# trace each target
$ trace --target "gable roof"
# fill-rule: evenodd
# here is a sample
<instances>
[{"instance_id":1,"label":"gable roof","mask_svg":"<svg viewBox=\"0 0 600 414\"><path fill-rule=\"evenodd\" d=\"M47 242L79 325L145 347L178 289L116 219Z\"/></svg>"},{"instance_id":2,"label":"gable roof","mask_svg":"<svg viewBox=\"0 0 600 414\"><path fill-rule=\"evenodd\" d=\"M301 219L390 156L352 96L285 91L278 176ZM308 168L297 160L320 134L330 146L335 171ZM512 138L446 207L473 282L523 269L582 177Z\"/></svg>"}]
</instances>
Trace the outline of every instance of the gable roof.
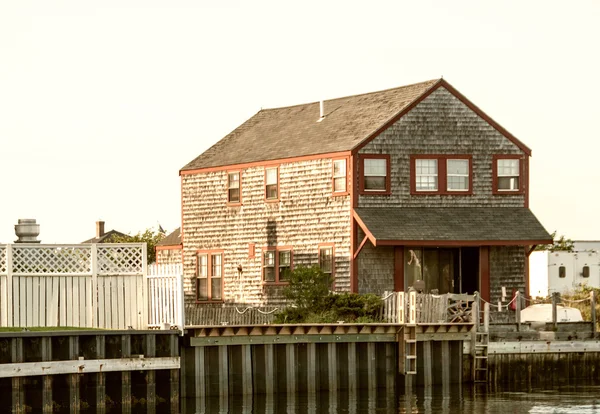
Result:
<instances>
[{"instance_id":1,"label":"gable roof","mask_svg":"<svg viewBox=\"0 0 600 414\"><path fill-rule=\"evenodd\" d=\"M182 229L178 228L169 234L156 244L156 246L175 246L180 245L182 244L181 239L181 230Z\"/></svg>"},{"instance_id":2,"label":"gable roof","mask_svg":"<svg viewBox=\"0 0 600 414\"><path fill-rule=\"evenodd\" d=\"M520 207L416 207L392 208L355 208L355 217L374 245L423 245L430 242L436 245L456 244L465 245L522 245L547 244L552 242L552 238L529 209Z\"/></svg>"},{"instance_id":3,"label":"gable roof","mask_svg":"<svg viewBox=\"0 0 600 414\"><path fill-rule=\"evenodd\" d=\"M262 110L182 168L180 172L242 164L347 151L356 151L387 128L439 87L444 87L476 113L530 156L531 150L490 118L443 79L436 79L396 88L324 101L324 116L319 122L320 112L320 103L316 102L293 106Z\"/></svg>"},{"instance_id":4,"label":"gable roof","mask_svg":"<svg viewBox=\"0 0 600 414\"><path fill-rule=\"evenodd\" d=\"M127 237L127 235L121 232L114 230L110 230L99 237L95 237L82 242L82 244L99 243L109 243L113 241L113 237Z\"/></svg>"}]
</instances>

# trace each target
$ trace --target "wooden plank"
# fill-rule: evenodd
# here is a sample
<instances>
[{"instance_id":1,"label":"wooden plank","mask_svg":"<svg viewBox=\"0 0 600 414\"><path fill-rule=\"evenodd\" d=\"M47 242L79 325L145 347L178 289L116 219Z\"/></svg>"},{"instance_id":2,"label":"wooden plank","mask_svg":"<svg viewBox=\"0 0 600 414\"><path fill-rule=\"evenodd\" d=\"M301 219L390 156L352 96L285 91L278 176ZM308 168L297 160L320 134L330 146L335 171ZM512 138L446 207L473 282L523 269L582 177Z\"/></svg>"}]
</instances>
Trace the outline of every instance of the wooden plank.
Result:
<instances>
[{"instance_id":1,"label":"wooden plank","mask_svg":"<svg viewBox=\"0 0 600 414\"><path fill-rule=\"evenodd\" d=\"M356 347L356 343L348 343L348 359L347 363L348 375L348 389L350 393L356 392L358 387L357 384L357 378L358 378L356 361L357 361Z\"/></svg>"},{"instance_id":2,"label":"wooden plank","mask_svg":"<svg viewBox=\"0 0 600 414\"><path fill-rule=\"evenodd\" d=\"M8 303L7 286L7 276L0 276L0 326L4 327L8 327L8 307L9 301Z\"/></svg>"},{"instance_id":3,"label":"wooden plank","mask_svg":"<svg viewBox=\"0 0 600 414\"><path fill-rule=\"evenodd\" d=\"M40 326L40 318L44 316L40 314L43 308L40 305L40 277L31 277L32 290L32 301L28 304L28 308L31 308L31 326Z\"/></svg>"},{"instance_id":4,"label":"wooden plank","mask_svg":"<svg viewBox=\"0 0 600 414\"><path fill-rule=\"evenodd\" d=\"M111 306L106 311L110 313L111 329L122 329L119 324L119 315L122 311L120 306L119 306L121 302L118 301L118 291L119 287L118 280L118 276L109 276L108 278L110 281L110 300Z\"/></svg>"},{"instance_id":5,"label":"wooden plank","mask_svg":"<svg viewBox=\"0 0 600 414\"><path fill-rule=\"evenodd\" d=\"M296 368L295 344L285 344L286 354L286 377L287 395L293 395L296 391L297 387L297 383L296 379L297 375Z\"/></svg>"},{"instance_id":6,"label":"wooden plank","mask_svg":"<svg viewBox=\"0 0 600 414\"><path fill-rule=\"evenodd\" d=\"M543 353L563 353L600 352L600 341L515 341L510 342L490 342L488 346L488 354L512 354Z\"/></svg>"},{"instance_id":7,"label":"wooden plank","mask_svg":"<svg viewBox=\"0 0 600 414\"><path fill-rule=\"evenodd\" d=\"M316 373L316 343L308 343L307 346L307 372L309 373L307 376L307 390L309 394L315 394L317 389L316 379L316 375L310 375L310 373Z\"/></svg>"},{"instance_id":8,"label":"wooden plank","mask_svg":"<svg viewBox=\"0 0 600 414\"><path fill-rule=\"evenodd\" d=\"M26 310L26 306L27 302L26 295L26 282L24 276L15 278L17 283L14 285L18 290L15 296L19 295L19 306L18 311L19 317L18 324L14 326L22 327L27 327Z\"/></svg>"},{"instance_id":9,"label":"wooden plank","mask_svg":"<svg viewBox=\"0 0 600 414\"><path fill-rule=\"evenodd\" d=\"M67 307L66 296L67 294L66 281L64 277L59 277L59 313L58 326L66 326L67 320Z\"/></svg>"},{"instance_id":10,"label":"wooden plank","mask_svg":"<svg viewBox=\"0 0 600 414\"><path fill-rule=\"evenodd\" d=\"M328 387L329 391L335 391L338 389L337 366L338 368L337 359L337 343L330 343L327 345L328 375L328 383L329 381Z\"/></svg>"},{"instance_id":11,"label":"wooden plank","mask_svg":"<svg viewBox=\"0 0 600 414\"><path fill-rule=\"evenodd\" d=\"M134 325L132 322L132 318L133 308L132 303L135 299L136 293L132 285L132 281L133 277L127 277L127 276L123 278L124 300L123 304L124 314L124 318L123 327L127 328ZM134 321L136 318L134 315Z\"/></svg>"},{"instance_id":12,"label":"wooden plank","mask_svg":"<svg viewBox=\"0 0 600 414\"><path fill-rule=\"evenodd\" d=\"M0 378L20 377L42 375L56 375L107 372L130 371L138 371L169 369L180 369L180 357L157 357L155 358L126 358L104 359L41 362L0 364Z\"/></svg>"},{"instance_id":13,"label":"wooden plank","mask_svg":"<svg viewBox=\"0 0 600 414\"><path fill-rule=\"evenodd\" d=\"M274 344L264 344L265 358L265 365L264 369L265 377L265 390L266 394L274 394L274 367L275 363L274 356Z\"/></svg>"},{"instance_id":14,"label":"wooden plank","mask_svg":"<svg viewBox=\"0 0 600 414\"><path fill-rule=\"evenodd\" d=\"M35 309L35 305L33 301L33 290L34 290L32 277L24 277L23 280L25 281L26 291L25 313L26 317L24 326L28 327L33 326L33 314Z\"/></svg>"},{"instance_id":15,"label":"wooden plank","mask_svg":"<svg viewBox=\"0 0 600 414\"><path fill-rule=\"evenodd\" d=\"M47 313L46 308L46 285L48 277L44 277L39 279L39 316L38 320L39 326L46 326L46 322L47 318L46 313Z\"/></svg>"},{"instance_id":16,"label":"wooden plank","mask_svg":"<svg viewBox=\"0 0 600 414\"><path fill-rule=\"evenodd\" d=\"M71 289L71 293L67 292L68 296L68 303L71 302L68 306L68 320L69 326L80 326L79 321L80 316L79 313L79 306L80 296L78 278L74 276L70 276L67 278L68 282L68 290Z\"/></svg>"},{"instance_id":17,"label":"wooden plank","mask_svg":"<svg viewBox=\"0 0 600 414\"><path fill-rule=\"evenodd\" d=\"M50 304L47 304L47 310L48 314L47 319L49 319L46 326L58 326L59 316L59 277L51 277L47 285L51 293L49 297L50 299Z\"/></svg>"},{"instance_id":18,"label":"wooden plank","mask_svg":"<svg viewBox=\"0 0 600 414\"><path fill-rule=\"evenodd\" d=\"M48 375L42 377L42 408L44 413L53 413L53 404L52 381L53 377ZM52 355L51 348L51 337L42 337L41 340L42 347L41 352L42 361L49 361Z\"/></svg>"},{"instance_id":19,"label":"wooden plank","mask_svg":"<svg viewBox=\"0 0 600 414\"><path fill-rule=\"evenodd\" d=\"M339 343L350 342L396 342L396 335L391 333L387 334L340 334L336 335L332 334L315 335L311 334L297 335L275 335L229 336L190 337L190 346L238 345L249 344L275 344L298 343L330 343L335 342ZM470 339L470 334L466 336Z\"/></svg>"},{"instance_id":20,"label":"wooden plank","mask_svg":"<svg viewBox=\"0 0 600 414\"><path fill-rule=\"evenodd\" d=\"M88 291L89 287L87 283L89 279L86 277L81 276L77 278L79 285L80 296L79 303L79 326L84 327L92 327L91 323L88 319L89 311L91 307L88 301Z\"/></svg>"},{"instance_id":21,"label":"wooden plank","mask_svg":"<svg viewBox=\"0 0 600 414\"><path fill-rule=\"evenodd\" d=\"M125 325L125 313L127 310L125 304L125 299L124 295L125 283L126 276L117 276L117 304L118 310L117 314L118 318L118 329L127 329L127 325Z\"/></svg>"}]
</instances>

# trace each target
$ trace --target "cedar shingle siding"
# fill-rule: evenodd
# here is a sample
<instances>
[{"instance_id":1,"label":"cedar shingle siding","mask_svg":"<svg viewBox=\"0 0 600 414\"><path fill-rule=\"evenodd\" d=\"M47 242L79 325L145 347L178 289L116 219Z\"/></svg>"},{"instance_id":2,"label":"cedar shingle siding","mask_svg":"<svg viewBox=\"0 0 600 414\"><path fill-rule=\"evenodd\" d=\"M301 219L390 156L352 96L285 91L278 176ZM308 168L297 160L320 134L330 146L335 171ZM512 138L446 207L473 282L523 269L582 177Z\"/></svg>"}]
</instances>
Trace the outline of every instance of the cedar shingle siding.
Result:
<instances>
[{"instance_id":1,"label":"cedar shingle siding","mask_svg":"<svg viewBox=\"0 0 600 414\"><path fill-rule=\"evenodd\" d=\"M190 295L194 295L195 253L198 249L224 249L224 295L226 301L256 304L277 303L280 298L280 287L263 286L261 275L263 246L293 246L293 266L318 264L318 243L335 243L336 267L336 289L349 291L350 221L350 196L332 196L332 159L317 159L279 165L280 202L266 203L264 193L264 167L260 166L247 168L242 171L242 206L236 207L227 206L227 171L201 173L182 176L185 292ZM254 258L248 258L248 243L255 243L256 253ZM243 270L241 283L237 269L239 264ZM243 286L244 298L239 294Z\"/></svg>"}]
</instances>

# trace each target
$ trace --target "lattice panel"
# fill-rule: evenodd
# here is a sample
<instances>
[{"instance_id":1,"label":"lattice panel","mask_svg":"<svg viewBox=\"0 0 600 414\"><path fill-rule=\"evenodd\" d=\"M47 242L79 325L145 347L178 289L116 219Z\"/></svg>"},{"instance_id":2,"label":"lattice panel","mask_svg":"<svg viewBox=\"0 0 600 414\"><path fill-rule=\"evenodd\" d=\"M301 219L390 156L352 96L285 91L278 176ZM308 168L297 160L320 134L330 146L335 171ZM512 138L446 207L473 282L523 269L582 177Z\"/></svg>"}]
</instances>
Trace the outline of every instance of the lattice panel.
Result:
<instances>
[{"instance_id":1,"label":"lattice panel","mask_svg":"<svg viewBox=\"0 0 600 414\"><path fill-rule=\"evenodd\" d=\"M6 247L0 246L0 274L8 273L7 272L7 268Z\"/></svg>"},{"instance_id":2,"label":"lattice panel","mask_svg":"<svg viewBox=\"0 0 600 414\"><path fill-rule=\"evenodd\" d=\"M106 275L125 274L143 274L143 253L142 246L104 246L98 245L98 273Z\"/></svg>"},{"instance_id":3,"label":"lattice panel","mask_svg":"<svg viewBox=\"0 0 600 414\"><path fill-rule=\"evenodd\" d=\"M14 274L91 274L91 250L89 246L81 247L58 247L52 246L20 247L14 244L13 249L13 267L12 269Z\"/></svg>"}]
</instances>

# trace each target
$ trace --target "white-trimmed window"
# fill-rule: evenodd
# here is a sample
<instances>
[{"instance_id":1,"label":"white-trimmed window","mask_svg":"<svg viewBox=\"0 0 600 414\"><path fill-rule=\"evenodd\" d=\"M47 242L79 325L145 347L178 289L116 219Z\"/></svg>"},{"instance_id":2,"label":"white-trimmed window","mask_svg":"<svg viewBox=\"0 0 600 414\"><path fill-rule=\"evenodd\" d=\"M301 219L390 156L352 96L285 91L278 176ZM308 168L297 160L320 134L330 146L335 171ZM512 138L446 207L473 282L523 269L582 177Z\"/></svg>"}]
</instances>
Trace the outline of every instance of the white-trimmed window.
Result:
<instances>
[{"instance_id":1,"label":"white-trimmed window","mask_svg":"<svg viewBox=\"0 0 600 414\"><path fill-rule=\"evenodd\" d=\"M347 192L347 168L346 159L339 159L333 161L333 192L338 193Z\"/></svg>"},{"instance_id":2,"label":"white-trimmed window","mask_svg":"<svg viewBox=\"0 0 600 414\"><path fill-rule=\"evenodd\" d=\"M516 191L520 190L520 159L497 159L497 187L498 191Z\"/></svg>"},{"instance_id":3,"label":"white-trimmed window","mask_svg":"<svg viewBox=\"0 0 600 414\"><path fill-rule=\"evenodd\" d=\"M415 185L416 191L438 191L438 159L415 159Z\"/></svg>"},{"instance_id":4,"label":"white-trimmed window","mask_svg":"<svg viewBox=\"0 0 600 414\"><path fill-rule=\"evenodd\" d=\"M240 171L236 172L232 172L228 173L228 203L240 203Z\"/></svg>"},{"instance_id":5,"label":"white-trimmed window","mask_svg":"<svg viewBox=\"0 0 600 414\"><path fill-rule=\"evenodd\" d=\"M333 251L333 247L329 246L319 247L319 266L322 271L327 274L332 278L333 277L334 261Z\"/></svg>"},{"instance_id":6,"label":"white-trimmed window","mask_svg":"<svg viewBox=\"0 0 600 414\"><path fill-rule=\"evenodd\" d=\"M265 169L265 196L266 200L279 200L278 167L271 167Z\"/></svg>"},{"instance_id":7,"label":"white-trimmed window","mask_svg":"<svg viewBox=\"0 0 600 414\"><path fill-rule=\"evenodd\" d=\"M223 254L215 252L197 253L197 268L196 297L197 301L220 301L223 299L222 294L222 290Z\"/></svg>"},{"instance_id":8,"label":"white-trimmed window","mask_svg":"<svg viewBox=\"0 0 600 414\"><path fill-rule=\"evenodd\" d=\"M289 273L291 270L291 250L282 250L278 252L278 281L283 282L289 280Z\"/></svg>"},{"instance_id":9,"label":"white-trimmed window","mask_svg":"<svg viewBox=\"0 0 600 414\"><path fill-rule=\"evenodd\" d=\"M469 191L469 159L447 159L447 191Z\"/></svg>"}]
</instances>

